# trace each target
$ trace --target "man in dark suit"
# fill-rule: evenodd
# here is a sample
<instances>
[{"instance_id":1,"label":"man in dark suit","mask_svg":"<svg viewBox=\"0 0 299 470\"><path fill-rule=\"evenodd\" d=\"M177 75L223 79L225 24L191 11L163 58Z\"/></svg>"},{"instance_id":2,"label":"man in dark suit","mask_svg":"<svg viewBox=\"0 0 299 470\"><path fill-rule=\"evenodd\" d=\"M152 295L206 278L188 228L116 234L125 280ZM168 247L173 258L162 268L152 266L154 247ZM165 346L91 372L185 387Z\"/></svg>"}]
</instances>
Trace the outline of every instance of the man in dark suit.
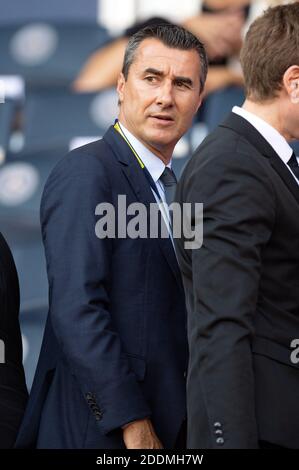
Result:
<instances>
[{"instance_id":1,"label":"man in dark suit","mask_svg":"<svg viewBox=\"0 0 299 470\"><path fill-rule=\"evenodd\" d=\"M193 35L178 27L166 25L142 29L131 38L126 51L123 70L118 83L120 110L118 122L108 130L103 139L73 151L64 158L53 171L45 187L41 205L42 230L48 269L50 309L40 358L25 418L18 438L17 447L62 448L155 448L175 446L186 415L185 400L185 372L187 364L186 316L183 287L170 233L158 239L118 235L133 219L126 209L130 204L138 204L147 209L158 201L165 202L174 180L170 165L174 146L189 127L200 104L207 66L206 56L202 45ZM104 238L102 232L113 224L113 216L105 222L97 216L104 215L103 204L119 215L115 232ZM162 223L169 229L167 213L163 213ZM118 198L126 196L126 206L122 208ZM124 216L126 224L120 228Z\"/></svg>"},{"instance_id":2,"label":"man in dark suit","mask_svg":"<svg viewBox=\"0 0 299 470\"><path fill-rule=\"evenodd\" d=\"M183 250L183 239L178 244L178 256L183 275L188 311L188 330L190 357L187 387L188 446L192 448L237 448L280 447L299 448L299 368L292 348L299 336L299 174L298 160L286 140L299 138L299 7L298 3L270 9L250 26L241 55L246 87L246 100L242 108L235 107L229 117L198 148L185 170L177 189L177 200L181 203L203 203L203 243L200 249Z\"/></svg>"},{"instance_id":3,"label":"man in dark suit","mask_svg":"<svg viewBox=\"0 0 299 470\"><path fill-rule=\"evenodd\" d=\"M27 400L27 392L24 371L22 363L22 345L19 321L19 303L20 303L18 278L13 258L9 248L1 233L0 235L0 448L3 449L13 447L16 437L24 412Z\"/></svg>"}]
</instances>

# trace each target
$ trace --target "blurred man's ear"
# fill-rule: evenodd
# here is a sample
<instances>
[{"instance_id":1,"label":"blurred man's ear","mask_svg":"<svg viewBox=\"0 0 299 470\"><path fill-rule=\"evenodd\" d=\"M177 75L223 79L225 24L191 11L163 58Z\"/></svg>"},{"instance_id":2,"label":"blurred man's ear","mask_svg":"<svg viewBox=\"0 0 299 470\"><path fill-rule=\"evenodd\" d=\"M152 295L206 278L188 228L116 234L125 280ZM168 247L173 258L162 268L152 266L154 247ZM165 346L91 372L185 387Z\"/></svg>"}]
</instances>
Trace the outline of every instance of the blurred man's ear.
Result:
<instances>
[{"instance_id":1,"label":"blurred man's ear","mask_svg":"<svg viewBox=\"0 0 299 470\"><path fill-rule=\"evenodd\" d=\"M299 66L295 65L290 67L289 67L284 74L283 79L283 84L287 93L291 99L292 103L297 104L299 101Z\"/></svg>"},{"instance_id":2,"label":"blurred man's ear","mask_svg":"<svg viewBox=\"0 0 299 470\"><path fill-rule=\"evenodd\" d=\"M123 74L124 73L120 73L119 78L118 76L117 87L117 91L119 99L118 103L121 104L123 100L124 91L125 83L125 78Z\"/></svg>"},{"instance_id":3,"label":"blurred man's ear","mask_svg":"<svg viewBox=\"0 0 299 470\"><path fill-rule=\"evenodd\" d=\"M199 96L198 98L196 110L194 114L195 116L202 103L203 99L204 92L202 91Z\"/></svg>"}]
</instances>

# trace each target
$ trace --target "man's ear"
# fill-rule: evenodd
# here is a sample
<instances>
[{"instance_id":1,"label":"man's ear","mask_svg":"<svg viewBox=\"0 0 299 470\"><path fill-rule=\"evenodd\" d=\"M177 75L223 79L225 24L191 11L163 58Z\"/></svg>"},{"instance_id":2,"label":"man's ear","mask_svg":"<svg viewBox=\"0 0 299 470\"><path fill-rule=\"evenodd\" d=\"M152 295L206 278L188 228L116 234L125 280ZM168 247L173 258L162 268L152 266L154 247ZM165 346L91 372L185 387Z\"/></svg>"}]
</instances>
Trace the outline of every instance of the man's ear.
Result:
<instances>
[{"instance_id":1,"label":"man's ear","mask_svg":"<svg viewBox=\"0 0 299 470\"><path fill-rule=\"evenodd\" d=\"M285 90L289 96L293 104L298 103L299 103L299 66L295 65L290 67L289 67L284 74L283 79L283 83Z\"/></svg>"},{"instance_id":2,"label":"man's ear","mask_svg":"<svg viewBox=\"0 0 299 470\"><path fill-rule=\"evenodd\" d=\"M123 74L124 73L120 73L117 83L117 91L119 99L119 103L121 103L123 100L125 85L125 78Z\"/></svg>"},{"instance_id":3,"label":"man's ear","mask_svg":"<svg viewBox=\"0 0 299 470\"><path fill-rule=\"evenodd\" d=\"M195 116L202 103L203 99L203 97L204 93L202 92L201 92L198 98L196 110L194 114Z\"/></svg>"}]
</instances>

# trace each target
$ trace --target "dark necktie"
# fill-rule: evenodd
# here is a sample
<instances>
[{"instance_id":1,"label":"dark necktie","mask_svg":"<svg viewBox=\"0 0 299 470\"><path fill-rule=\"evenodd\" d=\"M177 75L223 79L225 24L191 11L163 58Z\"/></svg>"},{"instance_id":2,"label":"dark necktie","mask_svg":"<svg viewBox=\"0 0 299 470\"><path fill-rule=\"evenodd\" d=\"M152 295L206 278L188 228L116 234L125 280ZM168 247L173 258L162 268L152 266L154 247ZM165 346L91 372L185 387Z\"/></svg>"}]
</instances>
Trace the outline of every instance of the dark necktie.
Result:
<instances>
[{"instance_id":1,"label":"dark necktie","mask_svg":"<svg viewBox=\"0 0 299 470\"><path fill-rule=\"evenodd\" d=\"M299 167L297 159L294 152L293 153L289 161L288 160L288 164L292 171L299 180Z\"/></svg>"},{"instance_id":2,"label":"dark necktie","mask_svg":"<svg viewBox=\"0 0 299 470\"><path fill-rule=\"evenodd\" d=\"M165 193L166 203L167 201L168 206L173 202L174 198L177 181L176 177L173 171L169 167L165 167L165 168L160 178L164 187Z\"/></svg>"}]
</instances>

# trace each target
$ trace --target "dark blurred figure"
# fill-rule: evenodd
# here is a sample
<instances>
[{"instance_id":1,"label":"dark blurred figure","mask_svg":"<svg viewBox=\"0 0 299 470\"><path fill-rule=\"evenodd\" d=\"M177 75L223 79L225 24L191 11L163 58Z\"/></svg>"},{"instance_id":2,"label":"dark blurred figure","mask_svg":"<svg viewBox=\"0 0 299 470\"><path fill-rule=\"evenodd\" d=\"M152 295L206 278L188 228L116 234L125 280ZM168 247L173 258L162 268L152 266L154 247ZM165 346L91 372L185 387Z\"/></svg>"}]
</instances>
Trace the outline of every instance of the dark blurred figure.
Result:
<instances>
[{"instance_id":1,"label":"dark blurred figure","mask_svg":"<svg viewBox=\"0 0 299 470\"><path fill-rule=\"evenodd\" d=\"M11 252L4 238L0 232L0 349L1 353L0 358L0 448L4 449L13 447L18 429L21 421L27 400L27 392L24 371L22 363L22 343L18 315L19 317L19 306L20 302L18 276Z\"/></svg>"}]
</instances>

